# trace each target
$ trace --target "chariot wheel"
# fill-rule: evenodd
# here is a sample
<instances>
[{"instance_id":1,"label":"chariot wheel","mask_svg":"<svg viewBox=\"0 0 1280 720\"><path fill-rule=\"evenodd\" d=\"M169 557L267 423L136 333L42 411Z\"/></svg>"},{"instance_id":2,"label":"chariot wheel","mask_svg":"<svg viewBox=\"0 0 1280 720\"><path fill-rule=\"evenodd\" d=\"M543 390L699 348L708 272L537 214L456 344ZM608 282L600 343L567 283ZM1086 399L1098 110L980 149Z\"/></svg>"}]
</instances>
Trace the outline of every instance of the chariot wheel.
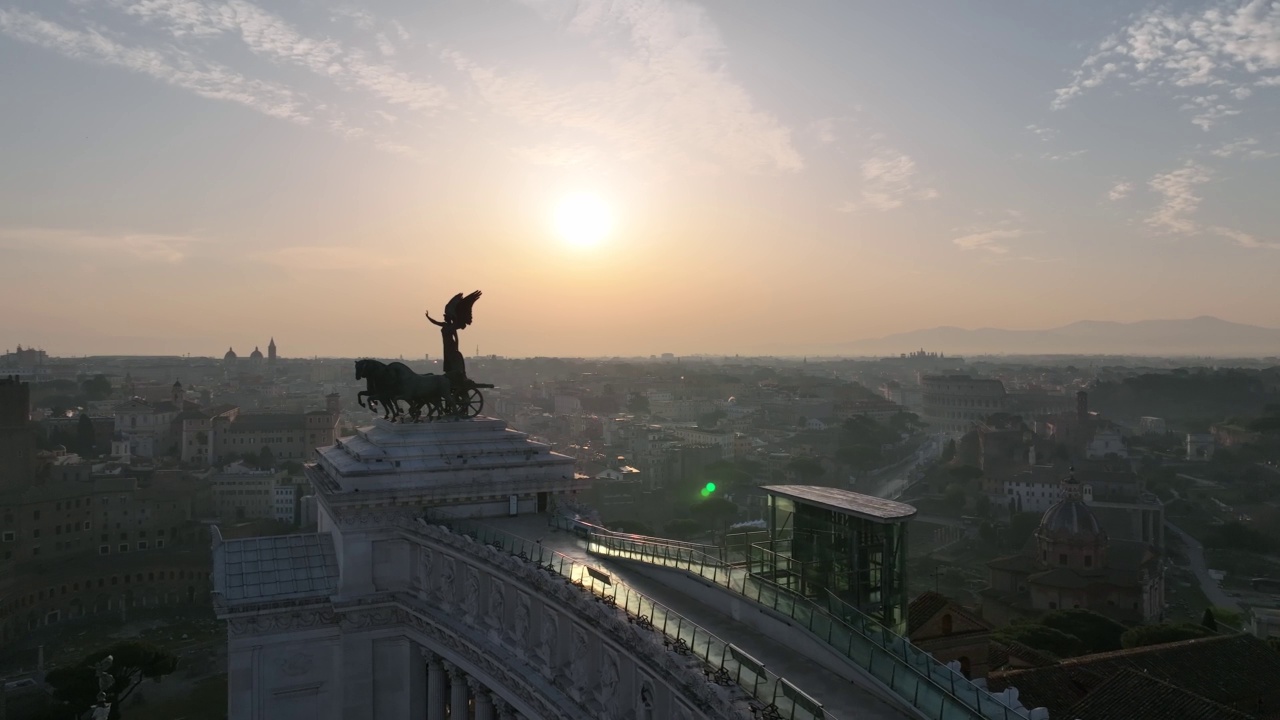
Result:
<instances>
[{"instance_id":1,"label":"chariot wheel","mask_svg":"<svg viewBox=\"0 0 1280 720\"><path fill-rule=\"evenodd\" d=\"M482 394L479 389L472 387L465 391L462 409L463 414L469 418L475 417L480 414L484 406L484 399Z\"/></svg>"}]
</instances>

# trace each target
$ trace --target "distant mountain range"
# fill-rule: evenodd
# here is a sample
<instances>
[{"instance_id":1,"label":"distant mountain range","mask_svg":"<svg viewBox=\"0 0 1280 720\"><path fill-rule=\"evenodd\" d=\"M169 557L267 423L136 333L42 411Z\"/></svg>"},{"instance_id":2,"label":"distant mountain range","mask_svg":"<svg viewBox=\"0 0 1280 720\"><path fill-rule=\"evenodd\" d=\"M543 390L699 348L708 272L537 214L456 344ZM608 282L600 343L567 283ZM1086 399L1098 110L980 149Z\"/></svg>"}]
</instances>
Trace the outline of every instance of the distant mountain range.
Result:
<instances>
[{"instance_id":1,"label":"distant mountain range","mask_svg":"<svg viewBox=\"0 0 1280 720\"><path fill-rule=\"evenodd\" d=\"M1047 354L1241 357L1280 356L1280 329L1235 323L1208 316L1193 319L1171 320L1151 320L1128 323L1101 321L1083 321L1047 330L1012 330L993 328L967 329L947 326L913 331L843 344L833 348L837 354L892 356L921 349L953 355L1007 354L1012 355L1043 355Z\"/></svg>"}]
</instances>

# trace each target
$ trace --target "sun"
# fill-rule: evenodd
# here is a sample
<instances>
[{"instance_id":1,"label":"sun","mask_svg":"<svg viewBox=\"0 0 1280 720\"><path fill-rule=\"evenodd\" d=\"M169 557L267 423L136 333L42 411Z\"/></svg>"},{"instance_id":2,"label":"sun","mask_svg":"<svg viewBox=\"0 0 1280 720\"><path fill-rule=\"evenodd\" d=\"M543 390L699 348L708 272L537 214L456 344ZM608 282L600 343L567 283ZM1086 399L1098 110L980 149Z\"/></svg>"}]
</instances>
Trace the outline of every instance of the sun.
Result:
<instances>
[{"instance_id":1,"label":"sun","mask_svg":"<svg viewBox=\"0 0 1280 720\"><path fill-rule=\"evenodd\" d=\"M612 229L612 217L608 205L598 196L587 193L579 193L564 197L555 208L555 227L558 234L569 244L580 247L588 247L596 245L606 237Z\"/></svg>"}]
</instances>

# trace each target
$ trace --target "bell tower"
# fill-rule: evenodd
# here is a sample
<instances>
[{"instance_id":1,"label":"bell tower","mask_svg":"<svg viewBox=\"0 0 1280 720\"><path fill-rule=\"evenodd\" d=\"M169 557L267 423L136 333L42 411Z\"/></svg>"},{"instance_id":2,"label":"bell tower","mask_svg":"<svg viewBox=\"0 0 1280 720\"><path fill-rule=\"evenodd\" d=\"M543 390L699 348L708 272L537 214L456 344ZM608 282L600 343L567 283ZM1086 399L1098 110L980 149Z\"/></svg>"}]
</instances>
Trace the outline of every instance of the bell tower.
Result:
<instances>
[{"instance_id":1,"label":"bell tower","mask_svg":"<svg viewBox=\"0 0 1280 720\"><path fill-rule=\"evenodd\" d=\"M268 347L267 359L269 368L274 369L277 359L277 347L273 336L270 340Z\"/></svg>"}]
</instances>

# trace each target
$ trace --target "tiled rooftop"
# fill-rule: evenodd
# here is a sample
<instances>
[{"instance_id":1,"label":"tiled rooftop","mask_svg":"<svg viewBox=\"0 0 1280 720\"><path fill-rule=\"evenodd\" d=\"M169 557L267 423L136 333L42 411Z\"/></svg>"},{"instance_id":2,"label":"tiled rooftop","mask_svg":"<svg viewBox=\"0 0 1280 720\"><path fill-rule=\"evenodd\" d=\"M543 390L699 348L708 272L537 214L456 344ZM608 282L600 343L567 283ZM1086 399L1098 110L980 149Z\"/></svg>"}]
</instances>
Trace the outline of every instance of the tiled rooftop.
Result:
<instances>
[{"instance_id":1,"label":"tiled rooftop","mask_svg":"<svg viewBox=\"0 0 1280 720\"><path fill-rule=\"evenodd\" d=\"M227 540L215 549L215 588L230 604L312 596L327 596L337 589L338 569L332 537L326 533L307 534Z\"/></svg>"}]
</instances>

